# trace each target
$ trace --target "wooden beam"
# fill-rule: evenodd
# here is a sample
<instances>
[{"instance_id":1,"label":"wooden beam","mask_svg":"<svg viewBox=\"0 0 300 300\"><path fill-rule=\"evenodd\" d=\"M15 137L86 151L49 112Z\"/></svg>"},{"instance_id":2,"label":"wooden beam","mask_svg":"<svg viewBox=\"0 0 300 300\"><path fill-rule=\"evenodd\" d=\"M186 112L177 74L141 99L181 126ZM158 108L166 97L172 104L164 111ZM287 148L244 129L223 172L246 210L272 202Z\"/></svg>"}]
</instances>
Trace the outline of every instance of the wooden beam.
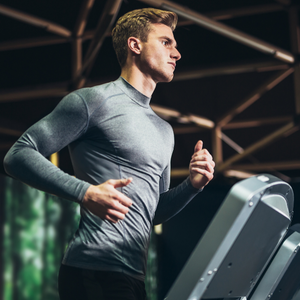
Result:
<instances>
[{"instance_id":1,"label":"wooden beam","mask_svg":"<svg viewBox=\"0 0 300 300\"><path fill-rule=\"evenodd\" d=\"M223 161L222 134L221 128L218 126L216 126L212 131L212 155L216 165L215 167L217 171L220 165Z\"/></svg>"},{"instance_id":2,"label":"wooden beam","mask_svg":"<svg viewBox=\"0 0 300 300\"><path fill-rule=\"evenodd\" d=\"M236 170L258 171L256 172L265 171L270 169L281 170L287 170L300 169L300 160L298 161L285 161L277 162L279 161L273 162L262 162L258 164L244 164L233 165L229 168L231 169Z\"/></svg>"},{"instance_id":3,"label":"wooden beam","mask_svg":"<svg viewBox=\"0 0 300 300\"><path fill-rule=\"evenodd\" d=\"M177 126L173 127L173 130L175 135L184 134L189 134L203 131L204 129L198 126L186 126L178 127L180 126Z\"/></svg>"},{"instance_id":4,"label":"wooden beam","mask_svg":"<svg viewBox=\"0 0 300 300\"><path fill-rule=\"evenodd\" d=\"M75 27L73 32L75 37L80 37L83 35L87 22L90 11L93 6L95 1L93 0L84 0L81 7L78 18L76 22Z\"/></svg>"},{"instance_id":5,"label":"wooden beam","mask_svg":"<svg viewBox=\"0 0 300 300\"><path fill-rule=\"evenodd\" d=\"M12 41L2 42L0 44L0 51L5 51L12 50L29 48L43 46L65 43L71 41L67 38L59 37L41 37L37 38L21 39Z\"/></svg>"},{"instance_id":6,"label":"wooden beam","mask_svg":"<svg viewBox=\"0 0 300 300\"><path fill-rule=\"evenodd\" d=\"M83 34L85 29L90 11L94 3L94 0L84 0L83 2L73 31L73 35L75 38L72 43L72 81L75 82L79 76L80 72L82 68L82 41L83 43L82 36ZM78 86L82 86L85 84L79 81Z\"/></svg>"},{"instance_id":7,"label":"wooden beam","mask_svg":"<svg viewBox=\"0 0 300 300\"><path fill-rule=\"evenodd\" d=\"M27 128L27 126L15 119L2 117L0 119L0 133L6 135L17 137L20 137L24 132Z\"/></svg>"},{"instance_id":8,"label":"wooden beam","mask_svg":"<svg viewBox=\"0 0 300 300\"><path fill-rule=\"evenodd\" d=\"M73 40L72 45L72 78L73 82L76 81L82 68L82 40L81 38L77 38Z\"/></svg>"},{"instance_id":9,"label":"wooden beam","mask_svg":"<svg viewBox=\"0 0 300 300\"><path fill-rule=\"evenodd\" d=\"M267 13L279 11L281 11L285 8L282 5L278 4L264 4L266 5L261 5L251 6L239 8L234 8L226 10L210 12L204 14L206 16L214 20L226 20L238 17ZM177 27L184 26L195 24L192 20L182 20L184 21L179 21Z\"/></svg>"},{"instance_id":10,"label":"wooden beam","mask_svg":"<svg viewBox=\"0 0 300 300\"><path fill-rule=\"evenodd\" d=\"M235 142L225 134L222 131L221 133L221 137L222 141L223 141L238 153L243 153L244 151L244 149Z\"/></svg>"},{"instance_id":11,"label":"wooden beam","mask_svg":"<svg viewBox=\"0 0 300 300\"><path fill-rule=\"evenodd\" d=\"M233 64L229 64L222 66L217 67L213 66L206 68L200 69L202 68L187 71L175 72L175 75L173 81L180 81L204 78L215 76L237 74L241 73L256 72L263 72L281 70L286 70L290 68L290 66L281 62L277 61L272 61L258 62L255 61L247 63L242 62L238 64L237 63Z\"/></svg>"},{"instance_id":12,"label":"wooden beam","mask_svg":"<svg viewBox=\"0 0 300 300\"><path fill-rule=\"evenodd\" d=\"M261 96L274 87L278 84L293 72L294 70L295 69L291 68L290 69L282 71L277 74L273 76L256 89L249 95L243 100L235 106L228 112L222 117L218 120L217 124L222 127L231 121L234 117L235 116L243 111L255 102L261 98Z\"/></svg>"},{"instance_id":13,"label":"wooden beam","mask_svg":"<svg viewBox=\"0 0 300 300\"><path fill-rule=\"evenodd\" d=\"M91 70L98 53L108 32L110 32L119 11L120 7L122 3L122 0L107 0L103 13L99 21L94 37L91 42L88 49L84 59L82 67L75 83L75 88L79 88L85 85L86 78L87 78Z\"/></svg>"},{"instance_id":14,"label":"wooden beam","mask_svg":"<svg viewBox=\"0 0 300 300\"><path fill-rule=\"evenodd\" d=\"M266 54L272 55L274 57L280 60L290 63L294 63L295 59L292 53L289 52L276 46L242 32L223 23L216 21L186 7L167 0L138 0L149 5L163 9L172 11L176 13L180 16L187 19L192 20L196 24L200 26L243 44Z\"/></svg>"},{"instance_id":15,"label":"wooden beam","mask_svg":"<svg viewBox=\"0 0 300 300\"><path fill-rule=\"evenodd\" d=\"M52 45L66 43L73 41L73 38L53 37L39 37L37 38L21 39L3 42L0 43L0 51L6 51L19 49L30 48L35 47ZM85 32L82 36L82 41L89 40L90 38L91 40L94 35L94 30L90 30Z\"/></svg>"},{"instance_id":16,"label":"wooden beam","mask_svg":"<svg viewBox=\"0 0 300 300\"><path fill-rule=\"evenodd\" d=\"M300 115L300 81L300 63L299 63L295 66L294 79L294 84L295 102L295 106L296 114L299 115Z\"/></svg>"},{"instance_id":17,"label":"wooden beam","mask_svg":"<svg viewBox=\"0 0 300 300\"><path fill-rule=\"evenodd\" d=\"M53 84L53 86L42 87L36 86L35 88L21 89L16 89L8 91L1 91L0 94L0 103L11 102L15 102L34 99L40 98L55 97L60 97L65 96L68 92L68 86L67 84L56 86L56 84Z\"/></svg>"},{"instance_id":18,"label":"wooden beam","mask_svg":"<svg viewBox=\"0 0 300 300\"><path fill-rule=\"evenodd\" d=\"M297 7L290 7L288 11L289 21L290 39L292 52L295 54L299 54L300 52L300 30L299 26L298 9Z\"/></svg>"},{"instance_id":19,"label":"wooden beam","mask_svg":"<svg viewBox=\"0 0 300 300\"><path fill-rule=\"evenodd\" d=\"M282 137L296 126L299 127L294 123L296 122L292 121L282 127L264 138L256 142L252 145L245 149L244 152L235 155L228 159L222 164L220 166L218 170L221 171L231 168L234 163L241 160L246 157L263 148L273 142L274 142Z\"/></svg>"},{"instance_id":20,"label":"wooden beam","mask_svg":"<svg viewBox=\"0 0 300 300\"><path fill-rule=\"evenodd\" d=\"M6 151L10 149L13 145L15 143L11 142L1 142L0 145L0 151Z\"/></svg>"},{"instance_id":21,"label":"wooden beam","mask_svg":"<svg viewBox=\"0 0 300 300\"><path fill-rule=\"evenodd\" d=\"M24 131L13 129L1 126L0 127L0 133L6 135L8 135L12 136L19 137L23 134Z\"/></svg>"},{"instance_id":22,"label":"wooden beam","mask_svg":"<svg viewBox=\"0 0 300 300\"><path fill-rule=\"evenodd\" d=\"M247 120L231 122L226 124L222 127L223 130L236 129L246 128L255 127L266 125L271 125L289 122L293 120L293 117L289 116L284 116L282 117L264 118L251 120Z\"/></svg>"},{"instance_id":23,"label":"wooden beam","mask_svg":"<svg viewBox=\"0 0 300 300\"><path fill-rule=\"evenodd\" d=\"M176 178L185 177L189 176L189 169L187 168L179 168L177 169L172 169L171 172L171 178Z\"/></svg>"},{"instance_id":24,"label":"wooden beam","mask_svg":"<svg viewBox=\"0 0 300 300\"><path fill-rule=\"evenodd\" d=\"M299 24L298 9L294 7L293 7L289 9L289 15L290 35L291 47L294 54L299 55L300 53L300 29ZM299 60L298 62L295 66L294 79L295 104L296 114L300 116L300 65Z\"/></svg>"},{"instance_id":25,"label":"wooden beam","mask_svg":"<svg viewBox=\"0 0 300 300\"><path fill-rule=\"evenodd\" d=\"M0 5L0 13L2 14L26 23L45 29L45 30L56 34L65 37L69 37L72 35L71 31L64 27L55 23L31 15L8 7L1 4Z\"/></svg>"},{"instance_id":26,"label":"wooden beam","mask_svg":"<svg viewBox=\"0 0 300 300\"><path fill-rule=\"evenodd\" d=\"M210 12L204 15L215 20L225 20L234 18L239 17L261 14L265 13L269 13L278 11L282 11L284 8L282 5L278 4L274 4L270 3L272 4L265 4L253 6L249 6L245 7L228 9L228 10Z\"/></svg>"},{"instance_id":27,"label":"wooden beam","mask_svg":"<svg viewBox=\"0 0 300 300\"><path fill-rule=\"evenodd\" d=\"M202 117L192 114L182 114L178 111L172 108L165 107L154 104L152 104L151 107L155 113L159 115L163 118L167 120L172 119L170 118L177 119L178 123L183 123L187 124L189 123L194 124L202 128L212 129L215 125L214 122L206 118Z\"/></svg>"},{"instance_id":28,"label":"wooden beam","mask_svg":"<svg viewBox=\"0 0 300 300\"><path fill-rule=\"evenodd\" d=\"M52 97L60 97L66 95L70 91L68 86L69 82L61 83L56 83L50 84L46 87L42 86L36 86L32 88L25 89L17 88L13 90L0 90L0 102L14 102L33 99L39 98ZM178 72L173 80L182 80L226 74L227 71L228 75L232 66L228 65L223 68L216 68L212 67L210 68L191 71ZM236 68L232 67L231 73L249 72L258 71L269 71L269 68L282 69L286 70L288 67L288 65L277 62L273 63L266 62L264 63L251 63L244 65L239 66L235 65ZM92 86L102 84L117 79L113 77L106 77L108 78L103 78L89 82L89 84L85 84L85 86ZM76 53L72 59L80 61L80 48L78 48ZM73 65L78 67L79 62L74 62ZM93 32L89 32L89 36L91 36ZM74 43L78 43L75 40ZM77 70L79 68L74 68Z\"/></svg>"}]
</instances>

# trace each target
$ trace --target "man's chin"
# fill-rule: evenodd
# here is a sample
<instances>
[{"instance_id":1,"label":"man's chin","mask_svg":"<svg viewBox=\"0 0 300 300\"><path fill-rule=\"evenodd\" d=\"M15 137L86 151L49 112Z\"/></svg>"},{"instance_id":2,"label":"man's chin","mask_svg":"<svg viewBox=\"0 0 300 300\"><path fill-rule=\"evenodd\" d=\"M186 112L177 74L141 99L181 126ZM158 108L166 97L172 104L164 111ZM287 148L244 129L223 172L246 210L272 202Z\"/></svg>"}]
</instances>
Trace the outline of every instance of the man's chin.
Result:
<instances>
[{"instance_id":1,"label":"man's chin","mask_svg":"<svg viewBox=\"0 0 300 300\"><path fill-rule=\"evenodd\" d=\"M174 74L171 75L167 76L166 76L159 81L159 82L163 82L167 83L172 81L174 77Z\"/></svg>"}]
</instances>

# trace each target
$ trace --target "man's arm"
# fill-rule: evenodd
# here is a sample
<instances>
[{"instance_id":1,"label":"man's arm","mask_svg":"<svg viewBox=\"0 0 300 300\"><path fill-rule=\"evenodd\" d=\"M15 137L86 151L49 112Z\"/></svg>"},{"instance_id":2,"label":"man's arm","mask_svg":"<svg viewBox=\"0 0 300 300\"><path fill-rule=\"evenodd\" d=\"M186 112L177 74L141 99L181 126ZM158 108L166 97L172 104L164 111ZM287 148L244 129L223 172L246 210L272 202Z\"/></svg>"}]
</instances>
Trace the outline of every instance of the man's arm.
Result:
<instances>
[{"instance_id":1,"label":"man's arm","mask_svg":"<svg viewBox=\"0 0 300 300\"><path fill-rule=\"evenodd\" d=\"M7 173L16 178L33 187L69 200L80 203L92 212L102 218L115 222L124 217L128 210L128 208L131 204L131 200L114 188L129 184L132 180L115 180L112 185L110 180L98 186L93 186L64 172L51 163L46 157L58 151L76 139L80 138L86 131L88 124L88 113L87 106L83 99L75 93L71 93L62 100L53 112L29 128L14 145L7 154L4 160L4 166Z\"/></svg>"},{"instance_id":2,"label":"man's arm","mask_svg":"<svg viewBox=\"0 0 300 300\"><path fill-rule=\"evenodd\" d=\"M80 137L85 131L88 124L87 110L81 98L75 93L71 93L63 99L51 113L29 128L19 139L8 152L4 160L4 165L6 172L12 176L33 187L72 201L80 202L84 196L89 184L73 177L59 169L46 158L63 148L74 140Z\"/></svg>"},{"instance_id":3,"label":"man's arm","mask_svg":"<svg viewBox=\"0 0 300 300\"><path fill-rule=\"evenodd\" d=\"M199 140L195 147L193 156L192 156L189 167L190 173L189 177L184 180L180 185L165 192L161 193L159 201L154 220L154 225L159 224L166 221L177 214L179 212L211 181L213 177L214 169L215 164L210 153L206 149L202 149L203 142ZM169 169L167 174L162 177L168 176L169 179Z\"/></svg>"}]
</instances>

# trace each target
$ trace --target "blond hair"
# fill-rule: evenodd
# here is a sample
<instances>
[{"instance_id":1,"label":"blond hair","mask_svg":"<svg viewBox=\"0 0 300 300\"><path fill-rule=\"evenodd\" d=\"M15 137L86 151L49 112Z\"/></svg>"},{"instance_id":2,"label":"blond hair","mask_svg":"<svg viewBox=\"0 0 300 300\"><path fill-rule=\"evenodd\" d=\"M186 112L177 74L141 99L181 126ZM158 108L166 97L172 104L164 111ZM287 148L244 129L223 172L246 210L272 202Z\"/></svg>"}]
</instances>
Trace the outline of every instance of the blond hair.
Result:
<instances>
[{"instance_id":1,"label":"blond hair","mask_svg":"<svg viewBox=\"0 0 300 300\"><path fill-rule=\"evenodd\" d=\"M127 41L129 37L134 37L139 38L142 42L146 42L150 29L150 24L160 23L169 26L173 32L177 24L178 18L176 13L152 8L145 8L143 9L137 9L129 12L119 18L112 32L112 36L113 46L115 50L120 66L123 67L126 62L128 50Z\"/></svg>"}]
</instances>

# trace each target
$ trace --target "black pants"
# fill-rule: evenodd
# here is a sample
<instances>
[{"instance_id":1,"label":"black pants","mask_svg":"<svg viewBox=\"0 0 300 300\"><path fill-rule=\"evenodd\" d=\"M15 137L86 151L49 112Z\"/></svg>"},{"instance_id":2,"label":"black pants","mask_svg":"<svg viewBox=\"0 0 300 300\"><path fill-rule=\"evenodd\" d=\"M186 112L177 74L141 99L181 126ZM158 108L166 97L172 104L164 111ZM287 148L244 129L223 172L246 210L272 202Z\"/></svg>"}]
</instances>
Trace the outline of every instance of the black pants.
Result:
<instances>
[{"instance_id":1,"label":"black pants","mask_svg":"<svg viewBox=\"0 0 300 300\"><path fill-rule=\"evenodd\" d=\"M58 285L59 295L61 300L146 300L145 286L144 282L119 272L99 271L89 270L68 266L61 264L58 281Z\"/></svg>"}]
</instances>

